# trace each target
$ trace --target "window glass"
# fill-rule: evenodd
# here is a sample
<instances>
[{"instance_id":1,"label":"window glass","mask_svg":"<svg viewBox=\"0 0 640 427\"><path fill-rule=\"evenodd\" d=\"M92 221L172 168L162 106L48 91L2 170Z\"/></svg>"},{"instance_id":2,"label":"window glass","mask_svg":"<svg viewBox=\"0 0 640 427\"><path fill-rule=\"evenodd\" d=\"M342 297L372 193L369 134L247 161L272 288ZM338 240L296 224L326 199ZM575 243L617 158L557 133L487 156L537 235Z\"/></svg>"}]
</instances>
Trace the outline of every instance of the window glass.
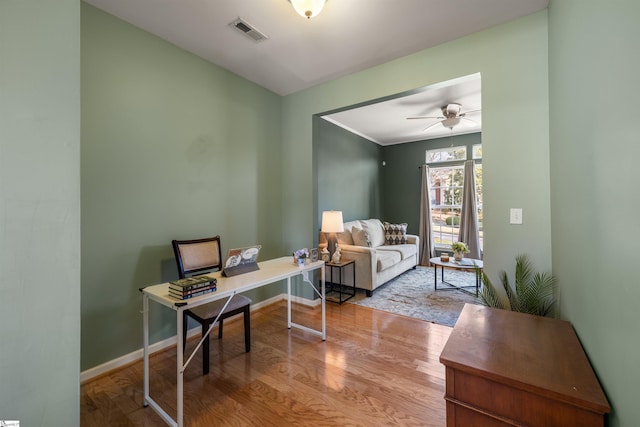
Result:
<instances>
[{"instance_id":1,"label":"window glass","mask_svg":"<svg viewBox=\"0 0 640 427\"><path fill-rule=\"evenodd\" d=\"M432 217L433 226L434 244L438 247L450 247L451 244L458 240L460 220L463 185L463 166L456 166L454 167L440 167L430 168Z\"/></svg>"},{"instance_id":2,"label":"window glass","mask_svg":"<svg viewBox=\"0 0 640 427\"><path fill-rule=\"evenodd\" d=\"M481 144L477 144L472 146L472 159L482 159L482 146Z\"/></svg>"},{"instance_id":3,"label":"window glass","mask_svg":"<svg viewBox=\"0 0 640 427\"><path fill-rule=\"evenodd\" d=\"M475 164L476 180L476 198L478 221L479 236L480 242L480 247L483 248L483 202L482 169L482 164Z\"/></svg>"},{"instance_id":4,"label":"window glass","mask_svg":"<svg viewBox=\"0 0 640 427\"><path fill-rule=\"evenodd\" d=\"M458 241L462 203L464 175L464 162L466 158L466 146L430 150L426 151L427 163L431 163L430 170L432 218L434 245L439 249L450 250L451 244ZM480 247L483 248L483 185L482 164L478 160L475 165L475 172L478 225L479 229ZM474 145L471 149L471 153L474 159L480 160L482 156L482 145ZM451 162L445 166L437 166L442 162Z\"/></svg>"},{"instance_id":5,"label":"window glass","mask_svg":"<svg viewBox=\"0 0 640 427\"><path fill-rule=\"evenodd\" d=\"M459 146L455 147L451 147L429 150L427 150L426 155L426 163L447 162L449 161L466 160L467 156L466 151L466 146Z\"/></svg>"}]
</instances>

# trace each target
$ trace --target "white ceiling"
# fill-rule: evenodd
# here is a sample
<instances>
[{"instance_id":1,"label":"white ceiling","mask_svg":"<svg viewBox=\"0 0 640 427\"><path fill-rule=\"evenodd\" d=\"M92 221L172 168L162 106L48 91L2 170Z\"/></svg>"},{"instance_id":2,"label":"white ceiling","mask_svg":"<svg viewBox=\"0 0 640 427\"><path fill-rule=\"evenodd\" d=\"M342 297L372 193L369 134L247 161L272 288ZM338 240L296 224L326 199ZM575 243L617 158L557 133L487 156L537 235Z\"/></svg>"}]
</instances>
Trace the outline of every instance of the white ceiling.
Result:
<instances>
[{"instance_id":1,"label":"white ceiling","mask_svg":"<svg viewBox=\"0 0 640 427\"><path fill-rule=\"evenodd\" d=\"M366 69L546 8L549 0L328 0L321 14L309 20L298 15L287 0L85 0L86 2L274 92L281 95L287 95L333 79ZM439 107L449 102L460 102L466 112L478 101L450 95L427 103L437 92L425 91L421 95L398 102L402 112L397 116L440 115ZM239 17L269 38L257 43L229 25ZM353 129L382 144L397 143L399 137L384 135L384 129ZM406 125L422 127L418 120L404 120ZM381 124L383 120L367 120Z\"/></svg>"},{"instance_id":2,"label":"white ceiling","mask_svg":"<svg viewBox=\"0 0 640 427\"><path fill-rule=\"evenodd\" d=\"M321 116L327 120L380 145L389 145L469 133L480 132L482 128L481 102L481 74L472 75L418 89L407 94L400 94L389 99L350 109ZM451 130L443 126L438 118L442 116L441 107L450 103L461 103L461 113L466 113L465 118ZM435 117L431 119L407 120L407 117Z\"/></svg>"}]
</instances>

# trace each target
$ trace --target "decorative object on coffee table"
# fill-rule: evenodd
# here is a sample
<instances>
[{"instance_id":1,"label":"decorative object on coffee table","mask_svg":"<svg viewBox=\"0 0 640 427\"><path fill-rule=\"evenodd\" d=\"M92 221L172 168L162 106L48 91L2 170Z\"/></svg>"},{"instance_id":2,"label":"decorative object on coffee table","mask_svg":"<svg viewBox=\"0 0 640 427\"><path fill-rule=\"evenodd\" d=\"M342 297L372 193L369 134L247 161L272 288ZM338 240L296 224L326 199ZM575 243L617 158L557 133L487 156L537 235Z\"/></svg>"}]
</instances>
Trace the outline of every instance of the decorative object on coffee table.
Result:
<instances>
[{"instance_id":1,"label":"decorative object on coffee table","mask_svg":"<svg viewBox=\"0 0 640 427\"><path fill-rule=\"evenodd\" d=\"M464 242L456 242L452 244L452 250L454 253L454 258L456 261L460 261L464 258L464 254L470 252L468 247L467 246Z\"/></svg>"}]
</instances>

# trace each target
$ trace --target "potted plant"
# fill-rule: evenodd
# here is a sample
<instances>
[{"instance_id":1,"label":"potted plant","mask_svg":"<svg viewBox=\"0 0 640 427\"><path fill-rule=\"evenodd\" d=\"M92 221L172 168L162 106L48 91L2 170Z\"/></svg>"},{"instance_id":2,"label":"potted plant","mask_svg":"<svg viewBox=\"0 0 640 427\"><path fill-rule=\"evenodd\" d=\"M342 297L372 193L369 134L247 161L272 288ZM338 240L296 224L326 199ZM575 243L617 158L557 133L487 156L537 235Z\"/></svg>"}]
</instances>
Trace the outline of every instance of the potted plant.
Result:
<instances>
[{"instance_id":1,"label":"potted plant","mask_svg":"<svg viewBox=\"0 0 640 427\"><path fill-rule=\"evenodd\" d=\"M525 255L516 256L515 280L515 288L511 287L505 270L500 272L500 278L508 300L508 307L499 296L496 289L484 272L482 274L483 285L480 296L484 305L495 308L504 309L542 316L550 315L551 309L555 302L553 298L556 280L550 273L534 273L532 265Z\"/></svg>"},{"instance_id":2,"label":"potted plant","mask_svg":"<svg viewBox=\"0 0 640 427\"><path fill-rule=\"evenodd\" d=\"M454 254L454 260L459 261L463 259L465 253L469 253L470 251L467 245L463 242L456 242L452 244L452 250Z\"/></svg>"},{"instance_id":3,"label":"potted plant","mask_svg":"<svg viewBox=\"0 0 640 427\"><path fill-rule=\"evenodd\" d=\"M309 257L309 253L306 247L298 250L294 252L294 263L295 263L300 266L304 265L306 263L306 259Z\"/></svg>"}]
</instances>

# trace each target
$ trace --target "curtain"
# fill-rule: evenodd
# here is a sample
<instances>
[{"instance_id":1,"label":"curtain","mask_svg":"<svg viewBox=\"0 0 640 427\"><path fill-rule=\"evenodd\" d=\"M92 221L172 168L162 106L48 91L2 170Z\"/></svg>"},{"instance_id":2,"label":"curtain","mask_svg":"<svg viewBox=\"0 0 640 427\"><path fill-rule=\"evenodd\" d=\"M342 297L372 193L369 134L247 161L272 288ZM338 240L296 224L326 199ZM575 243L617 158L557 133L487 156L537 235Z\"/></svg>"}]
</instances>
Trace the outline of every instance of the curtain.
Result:
<instances>
[{"instance_id":1,"label":"curtain","mask_svg":"<svg viewBox=\"0 0 640 427\"><path fill-rule=\"evenodd\" d=\"M475 186L475 166L473 160L466 160L464 167L464 174L463 193L462 208L458 241L466 243L470 251L465 257L476 259L482 259L480 247L477 212L477 206Z\"/></svg>"},{"instance_id":2,"label":"curtain","mask_svg":"<svg viewBox=\"0 0 640 427\"><path fill-rule=\"evenodd\" d=\"M433 235L431 209L431 203L430 196L431 186L429 174L429 167L425 165L422 168L422 177L421 194L420 213L419 234L420 242L420 265L429 265L429 259L435 256L435 253L433 241Z\"/></svg>"}]
</instances>

